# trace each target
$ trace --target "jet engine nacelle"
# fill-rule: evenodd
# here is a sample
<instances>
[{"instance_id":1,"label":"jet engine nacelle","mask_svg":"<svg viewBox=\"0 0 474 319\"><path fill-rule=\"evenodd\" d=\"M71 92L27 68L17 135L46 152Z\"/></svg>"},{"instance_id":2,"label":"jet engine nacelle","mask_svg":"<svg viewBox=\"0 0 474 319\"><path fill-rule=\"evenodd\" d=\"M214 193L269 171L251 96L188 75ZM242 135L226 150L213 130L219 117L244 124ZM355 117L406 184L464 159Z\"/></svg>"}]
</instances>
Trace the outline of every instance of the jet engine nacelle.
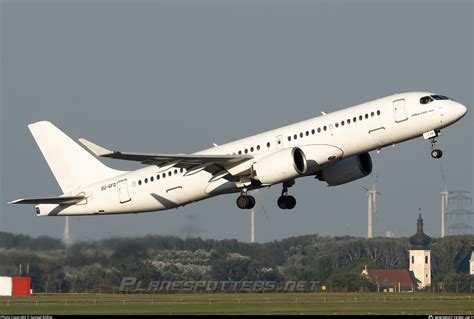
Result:
<instances>
[{"instance_id":1,"label":"jet engine nacelle","mask_svg":"<svg viewBox=\"0 0 474 319\"><path fill-rule=\"evenodd\" d=\"M353 156L341 160L335 163L328 166L322 170L317 174L318 179L322 181L326 181L329 186L334 186L344 184L364 177L370 174L372 170L372 162L369 153L365 153Z\"/></svg>"},{"instance_id":2,"label":"jet engine nacelle","mask_svg":"<svg viewBox=\"0 0 474 319\"><path fill-rule=\"evenodd\" d=\"M264 157L256 162L252 165L251 174L252 178L259 181L264 185L269 185L293 179L306 173L307 169L307 161L304 153L299 147L295 147L291 148L286 148Z\"/></svg>"}]
</instances>

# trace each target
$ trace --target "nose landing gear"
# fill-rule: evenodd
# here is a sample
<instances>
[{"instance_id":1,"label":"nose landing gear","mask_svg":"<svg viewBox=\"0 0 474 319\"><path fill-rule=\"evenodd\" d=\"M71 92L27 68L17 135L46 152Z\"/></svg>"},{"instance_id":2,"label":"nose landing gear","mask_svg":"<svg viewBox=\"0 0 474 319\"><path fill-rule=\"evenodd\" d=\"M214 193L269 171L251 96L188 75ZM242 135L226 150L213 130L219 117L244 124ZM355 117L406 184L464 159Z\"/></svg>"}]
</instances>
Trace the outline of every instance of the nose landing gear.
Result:
<instances>
[{"instance_id":1,"label":"nose landing gear","mask_svg":"<svg viewBox=\"0 0 474 319\"><path fill-rule=\"evenodd\" d=\"M431 152L431 156L436 159L438 159L442 157L443 153L440 149L432 149Z\"/></svg>"},{"instance_id":2,"label":"nose landing gear","mask_svg":"<svg viewBox=\"0 0 474 319\"><path fill-rule=\"evenodd\" d=\"M438 130L433 130L423 133L423 136L425 140L429 139L431 144L431 156L436 159L438 159L442 157L443 153L440 149L436 149L436 144L437 140L436 139L439 135L440 131Z\"/></svg>"},{"instance_id":3,"label":"nose landing gear","mask_svg":"<svg viewBox=\"0 0 474 319\"><path fill-rule=\"evenodd\" d=\"M436 149L436 141L435 137L431 137L433 138L430 138L431 148L431 154L432 158L438 159L442 157L443 153L440 149Z\"/></svg>"}]
</instances>

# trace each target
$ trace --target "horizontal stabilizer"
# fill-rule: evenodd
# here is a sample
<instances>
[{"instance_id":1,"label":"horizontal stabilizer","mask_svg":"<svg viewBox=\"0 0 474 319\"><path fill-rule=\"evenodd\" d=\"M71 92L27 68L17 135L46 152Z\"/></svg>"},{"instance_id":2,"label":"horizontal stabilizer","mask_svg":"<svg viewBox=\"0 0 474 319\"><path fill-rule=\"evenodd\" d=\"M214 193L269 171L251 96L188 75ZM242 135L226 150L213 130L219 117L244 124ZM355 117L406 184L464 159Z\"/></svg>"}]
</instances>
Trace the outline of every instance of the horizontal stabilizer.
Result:
<instances>
[{"instance_id":1,"label":"horizontal stabilizer","mask_svg":"<svg viewBox=\"0 0 474 319\"><path fill-rule=\"evenodd\" d=\"M10 202L8 203L10 204L66 204L74 204L80 202L85 199L85 196L65 196L61 197L40 198L20 199Z\"/></svg>"},{"instance_id":2,"label":"horizontal stabilizer","mask_svg":"<svg viewBox=\"0 0 474 319\"><path fill-rule=\"evenodd\" d=\"M79 141L90 150L97 156L105 156L112 155L114 152L96 144L83 138L80 138Z\"/></svg>"}]
</instances>

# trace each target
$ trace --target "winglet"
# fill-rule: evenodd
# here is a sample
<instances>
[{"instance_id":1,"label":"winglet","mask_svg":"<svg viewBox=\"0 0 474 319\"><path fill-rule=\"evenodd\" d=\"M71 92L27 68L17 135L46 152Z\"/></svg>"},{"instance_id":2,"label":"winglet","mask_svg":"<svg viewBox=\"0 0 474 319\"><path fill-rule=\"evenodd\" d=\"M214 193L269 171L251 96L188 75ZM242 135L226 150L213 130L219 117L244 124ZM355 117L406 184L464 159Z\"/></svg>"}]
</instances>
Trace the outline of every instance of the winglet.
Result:
<instances>
[{"instance_id":1,"label":"winglet","mask_svg":"<svg viewBox=\"0 0 474 319\"><path fill-rule=\"evenodd\" d=\"M25 199L19 199L12 201L8 202L8 204L16 204L20 203Z\"/></svg>"},{"instance_id":2,"label":"winglet","mask_svg":"<svg viewBox=\"0 0 474 319\"><path fill-rule=\"evenodd\" d=\"M98 145L94 143L83 138L80 138L79 141L87 148L91 151L97 156L105 156L113 154L114 152Z\"/></svg>"}]
</instances>

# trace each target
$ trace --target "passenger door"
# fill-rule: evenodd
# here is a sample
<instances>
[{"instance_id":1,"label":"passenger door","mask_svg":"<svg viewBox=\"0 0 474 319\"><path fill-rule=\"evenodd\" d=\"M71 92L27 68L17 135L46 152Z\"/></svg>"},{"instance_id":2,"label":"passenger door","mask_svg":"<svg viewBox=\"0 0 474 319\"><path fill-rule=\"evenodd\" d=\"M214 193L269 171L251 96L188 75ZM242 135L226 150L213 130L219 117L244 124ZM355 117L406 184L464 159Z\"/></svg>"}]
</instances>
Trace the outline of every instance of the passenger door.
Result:
<instances>
[{"instance_id":1,"label":"passenger door","mask_svg":"<svg viewBox=\"0 0 474 319\"><path fill-rule=\"evenodd\" d=\"M405 105L405 100L403 99L393 100L393 108L395 120L396 123L404 121L408 119L406 114Z\"/></svg>"},{"instance_id":2,"label":"passenger door","mask_svg":"<svg viewBox=\"0 0 474 319\"><path fill-rule=\"evenodd\" d=\"M119 199L120 203L125 203L131 200L128 190L127 181L125 178L124 180L118 181L117 186Z\"/></svg>"}]
</instances>

